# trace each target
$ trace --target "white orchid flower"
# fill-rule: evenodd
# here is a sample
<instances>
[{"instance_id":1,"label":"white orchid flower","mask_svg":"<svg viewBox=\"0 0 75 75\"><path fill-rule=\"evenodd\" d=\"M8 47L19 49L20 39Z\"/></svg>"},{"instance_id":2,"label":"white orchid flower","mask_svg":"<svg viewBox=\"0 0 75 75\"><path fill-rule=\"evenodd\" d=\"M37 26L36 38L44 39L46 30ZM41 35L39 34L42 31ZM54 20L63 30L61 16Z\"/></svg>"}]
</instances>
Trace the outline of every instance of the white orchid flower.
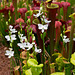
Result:
<instances>
[{"instance_id":1,"label":"white orchid flower","mask_svg":"<svg viewBox=\"0 0 75 75\"><path fill-rule=\"evenodd\" d=\"M12 35L12 33L16 33L17 32L16 29L10 29L11 33Z\"/></svg>"},{"instance_id":2,"label":"white orchid flower","mask_svg":"<svg viewBox=\"0 0 75 75\"><path fill-rule=\"evenodd\" d=\"M20 42L23 42L25 40L27 43L27 39L25 35L24 37L23 34L19 34L18 37L20 38Z\"/></svg>"},{"instance_id":3,"label":"white orchid flower","mask_svg":"<svg viewBox=\"0 0 75 75\"><path fill-rule=\"evenodd\" d=\"M33 16L38 17L44 13L42 11L42 14L40 10L39 9L39 13L35 14L33 14Z\"/></svg>"},{"instance_id":4,"label":"white orchid flower","mask_svg":"<svg viewBox=\"0 0 75 75\"><path fill-rule=\"evenodd\" d=\"M70 42L69 38L66 37L68 36L63 36L63 40L65 44L66 43Z\"/></svg>"},{"instance_id":5,"label":"white orchid flower","mask_svg":"<svg viewBox=\"0 0 75 75\"><path fill-rule=\"evenodd\" d=\"M68 37L64 35L63 37L64 39Z\"/></svg>"},{"instance_id":6,"label":"white orchid flower","mask_svg":"<svg viewBox=\"0 0 75 75\"><path fill-rule=\"evenodd\" d=\"M6 41L10 41L13 42L11 41L16 40L16 35L15 34L11 35L9 35L11 36L7 35L4 37L8 40Z\"/></svg>"},{"instance_id":7,"label":"white orchid flower","mask_svg":"<svg viewBox=\"0 0 75 75\"><path fill-rule=\"evenodd\" d=\"M40 19L46 23L50 23L51 21L50 19L48 22L48 20L44 18L45 19L42 18Z\"/></svg>"},{"instance_id":8,"label":"white orchid flower","mask_svg":"<svg viewBox=\"0 0 75 75\"><path fill-rule=\"evenodd\" d=\"M12 29L14 27L11 25L10 24L9 29Z\"/></svg>"},{"instance_id":9,"label":"white orchid flower","mask_svg":"<svg viewBox=\"0 0 75 75\"><path fill-rule=\"evenodd\" d=\"M38 24L38 30L39 28L42 32L43 33L45 29L46 31L48 28L48 24L44 25L40 24Z\"/></svg>"},{"instance_id":10,"label":"white orchid flower","mask_svg":"<svg viewBox=\"0 0 75 75\"><path fill-rule=\"evenodd\" d=\"M22 36L24 35L20 33L18 36L20 38L24 37Z\"/></svg>"},{"instance_id":11,"label":"white orchid flower","mask_svg":"<svg viewBox=\"0 0 75 75\"><path fill-rule=\"evenodd\" d=\"M73 41L75 41L75 38L73 38Z\"/></svg>"},{"instance_id":12,"label":"white orchid flower","mask_svg":"<svg viewBox=\"0 0 75 75\"><path fill-rule=\"evenodd\" d=\"M13 49L14 48L10 48L8 49L12 51Z\"/></svg>"},{"instance_id":13,"label":"white orchid flower","mask_svg":"<svg viewBox=\"0 0 75 75\"><path fill-rule=\"evenodd\" d=\"M9 29L11 33L12 35L12 33L16 33L17 32L16 29L15 30L11 24L9 27Z\"/></svg>"},{"instance_id":14,"label":"white orchid flower","mask_svg":"<svg viewBox=\"0 0 75 75\"><path fill-rule=\"evenodd\" d=\"M19 43L17 44L21 49L25 50L25 44L23 43Z\"/></svg>"},{"instance_id":15,"label":"white orchid flower","mask_svg":"<svg viewBox=\"0 0 75 75\"><path fill-rule=\"evenodd\" d=\"M7 58L12 58L10 57L14 56L14 51L10 50L6 50L6 51L5 55L9 57Z\"/></svg>"},{"instance_id":16,"label":"white orchid flower","mask_svg":"<svg viewBox=\"0 0 75 75\"><path fill-rule=\"evenodd\" d=\"M43 51L41 49L37 49L37 46L35 44L35 52L37 53L41 53Z\"/></svg>"},{"instance_id":17,"label":"white orchid flower","mask_svg":"<svg viewBox=\"0 0 75 75\"><path fill-rule=\"evenodd\" d=\"M21 48L25 50L25 49L30 50L33 46L33 44L28 43L30 42L25 42L23 43L18 43L17 45Z\"/></svg>"}]
</instances>

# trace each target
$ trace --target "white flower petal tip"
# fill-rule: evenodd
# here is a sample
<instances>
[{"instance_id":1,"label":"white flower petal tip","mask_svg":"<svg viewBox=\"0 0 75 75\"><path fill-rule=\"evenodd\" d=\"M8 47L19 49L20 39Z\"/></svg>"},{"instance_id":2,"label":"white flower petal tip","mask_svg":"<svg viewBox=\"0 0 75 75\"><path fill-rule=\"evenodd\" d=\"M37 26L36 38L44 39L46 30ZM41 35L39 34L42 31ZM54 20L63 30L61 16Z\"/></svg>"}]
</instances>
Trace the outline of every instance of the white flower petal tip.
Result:
<instances>
[{"instance_id":1,"label":"white flower petal tip","mask_svg":"<svg viewBox=\"0 0 75 75\"><path fill-rule=\"evenodd\" d=\"M7 58L10 58L14 56L14 51L8 50L7 49L5 55L9 57Z\"/></svg>"},{"instance_id":2,"label":"white flower petal tip","mask_svg":"<svg viewBox=\"0 0 75 75\"><path fill-rule=\"evenodd\" d=\"M48 24L44 25L40 24L38 24L38 30L39 28L42 32L43 33L45 29L46 31L48 28Z\"/></svg>"},{"instance_id":3,"label":"white flower petal tip","mask_svg":"<svg viewBox=\"0 0 75 75\"><path fill-rule=\"evenodd\" d=\"M7 35L4 37L8 40L6 41L10 41L13 42L11 41L16 40L16 35L15 34L11 35L9 35L11 36Z\"/></svg>"},{"instance_id":4,"label":"white flower petal tip","mask_svg":"<svg viewBox=\"0 0 75 75\"><path fill-rule=\"evenodd\" d=\"M34 17L38 17L42 15L44 13L39 10L39 13L35 14L33 14Z\"/></svg>"},{"instance_id":5,"label":"white flower petal tip","mask_svg":"<svg viewBox=\"0 0 75 75\"><path fill-rule=\"evenodd\" d=\"M43 51L41 49L37 49L37 46L35 44L35 52L37 53L41 53Z\"/></svg>"},{"instance_id":6,"label":"white flower petal tip","mask_svg":"<svg viewBox=\"0 0 75 75\"><path fill-rule=\"evenodd\" d=\"M73 41L75 41L75 38L73 38Z\"/></svg>"},{"instance_id":7,"label":"white flower petal tip","mask_svg":"<svg viewBox=\"0 0 75 75\"><path fill-rule=\"evenodd\" d=\"M33 44L28 43L30 42L25 42L23 43L18 43L17 45L21 48L25 50L25 49L30 50L33 46Z\"/></svg>"},{"instance_id":8,"label":"white flower petal tip","mask_svg":"<svg viewBox=\"0 0 75 75\"><path fill-rule=\"evenodd\" d=\"M70 42L69 38L66 37L68 36L63 36L63 40L65 44L66 43Z\"/></svg>"},{"instance_id":9,"label":"white flower petal tip","mask_svg":"<svg viewBox=\"0 0 75 75\"><path fill-rule=\"evenodd\" d=\"M14 27L11 25L10 24L9 29L12 29Z\"/></svg>"}]
</instances>

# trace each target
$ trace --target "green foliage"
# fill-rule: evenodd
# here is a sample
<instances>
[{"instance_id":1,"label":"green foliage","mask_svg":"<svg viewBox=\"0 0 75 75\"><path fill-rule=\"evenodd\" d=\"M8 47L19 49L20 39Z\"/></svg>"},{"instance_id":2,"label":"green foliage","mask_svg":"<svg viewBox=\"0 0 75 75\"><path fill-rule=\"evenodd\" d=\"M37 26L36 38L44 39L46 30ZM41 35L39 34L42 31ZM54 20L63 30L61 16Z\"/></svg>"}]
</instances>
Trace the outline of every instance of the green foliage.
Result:
<instances>
[{"instance_id":1,"label":"green foliage","mask_svg":"<svg viewBox=\"0 0 75 75\"><path fill-rule=\"evenodd\" d=\"M56 72L54 73L50 74L52 75L65 75L65 73L63 72Z\"/></svg>"},{"instance_id":2,"label":"green foliage","mask_svg":"<svg viewBox=\"0 0 75 75\"><path fill-rule=\"evenodd\" d=\"M71 56L70 62L74 65L75 65L75 51Z\"/></svg>"},{"instance_id":3,"label":"green foliage","mask_svg":"<svg viewBox=\"0 0 75 75\"><path fill-rule=\"evenodd\" d=\"M40 75L40 74L42 71L43 64L39 64L39 66L37 60L33 59L29 59L27 62L27 65L24 65L23 68L23 75L36 75L34 74L39 75Z\"/></svg>"},{"instance_id":4,"label":"green foliage","mask_svg":"<svg viewBox=\"0 0 75 75\"><path fill-rule=\"evenodd\" d=\"M25 71L25 74L28 75L32 75L31 69L29 69Z\"/></svg>"}]
</instances>

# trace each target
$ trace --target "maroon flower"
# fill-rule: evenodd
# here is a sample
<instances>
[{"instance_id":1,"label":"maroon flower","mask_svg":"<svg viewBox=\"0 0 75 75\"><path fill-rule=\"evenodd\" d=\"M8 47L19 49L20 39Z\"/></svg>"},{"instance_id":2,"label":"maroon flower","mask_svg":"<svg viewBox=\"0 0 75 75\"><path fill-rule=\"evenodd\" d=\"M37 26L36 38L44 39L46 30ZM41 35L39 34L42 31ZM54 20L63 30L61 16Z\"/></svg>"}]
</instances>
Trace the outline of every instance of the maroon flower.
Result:
<instances>
[{"instance_id":1,"label":"maroon flower","mask_svg":"<svg viewBox=\"0 0 75 75\"><path fill-rule=\"evenodd\" d=\"M12 18L14 10L13 4L11 4L10 7L4 6L6 7L2 9L1 8L0 13L3 13L6 20L8 20L9 16L8 17L9 10L11 12L10 16L11 14L11 18Z\"/></svg>"},{"instance_id":2,"label":"maroon flower","mask_svg":"<svg viewBox=\"0 0 75 75\"><path fill-rule=\"evenodd\" d=\"M24 20L22 18L18 18L15 22L17 24L24 23Z\"/></svg>"},{"instance_id":3,"label":"maroon flower","mask_svg":"<svg viewBox=\"0 0 75 75\"><path fill-rule=\"evenodd\" d=\"M64 20L66 20L67 9L70 5L70 3L68 2L61 2L61 3L63 7L64 16Z\"/></svg>"},{"instance_id":4,"label":"maroon flower","mask_svg":"<svg viewBox=\"0 0 75 75\"><path fill-rule=\"evenodd\" d=\"M55 25L56 31L56 38L55 36L56 42L60 39L60 35L61 31L60 26L63 24L61 22L57 21L55 21Z\"/></svg>"},{"instance_id":5,"label":"maroon flower","mask_svg":"<svg viewBox=\"0 0 75 75\"><path fill-rule=\"evenodd\" d=\"M19 11L21 15L21 17L24 21L25 19L25 14L27 11L27 9L25 8L20 8Z\"/></svg>"},{"instance_id":6,"label":"maroon flower","mask_svg":"<svg viewBox=\"0 0 75 75\"><path fill-rule=\"evenodd\" d=\"M66 8L70 6L70 3L68 2L61 2L61 3L64 9L65 8Z\"/></svg>"}]
</instances>

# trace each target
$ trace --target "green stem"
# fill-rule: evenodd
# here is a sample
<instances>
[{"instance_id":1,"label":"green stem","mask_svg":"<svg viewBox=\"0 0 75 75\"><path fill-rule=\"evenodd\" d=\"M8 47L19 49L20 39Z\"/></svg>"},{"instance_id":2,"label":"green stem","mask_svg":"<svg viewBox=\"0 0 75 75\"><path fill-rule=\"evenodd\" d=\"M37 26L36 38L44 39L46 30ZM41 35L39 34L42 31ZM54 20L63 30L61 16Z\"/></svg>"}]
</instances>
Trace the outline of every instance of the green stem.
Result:
<instances>
[{"instance_id":1,"label":"green stem","mask_svg":"<svg viewBox=\"0 0 75 75\"><path fill-rule=\"evenodd\" d=\"M71 75L71 65L70 64L66 64L65 67L65 75Z\"/></svg>"},{"instance_id":2,"label":"green stem","mask_svg":"<svg viewBox=\"0 0 75 75\"><path fill-rule=\"evenodd\" d=\"M43 53L43 65L44 63L43 70L43 75L46 75L46 68L45 59L44 55L45 57L45 49L44 38L44 34L42 35L43 39L42 37L43 43L43 50L44 48Z\"/></svg>"},{"instance_id":3,"label":"green stem","mask_svg":"<svg viewBox=\"0 0 75 75\"><path fill-rule=\"evenodd\" d=\"M75 25L75 20L73 18L72 20L72 24L71 28L70 37L69 50L69 62L70 60L71 54L72 54L73 42L73 37Z\"/></svg>"}]
</instances>

